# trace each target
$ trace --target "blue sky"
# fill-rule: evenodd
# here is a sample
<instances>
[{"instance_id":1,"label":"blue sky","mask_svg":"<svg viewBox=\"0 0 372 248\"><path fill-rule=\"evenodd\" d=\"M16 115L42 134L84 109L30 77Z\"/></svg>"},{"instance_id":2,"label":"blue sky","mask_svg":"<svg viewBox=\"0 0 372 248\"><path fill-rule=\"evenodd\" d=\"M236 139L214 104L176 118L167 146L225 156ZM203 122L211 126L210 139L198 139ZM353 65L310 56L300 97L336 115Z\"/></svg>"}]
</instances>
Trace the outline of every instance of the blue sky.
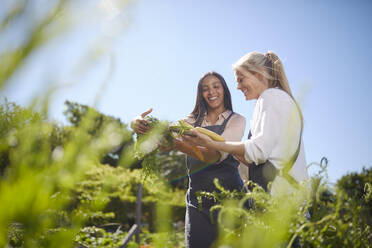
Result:
<instances>
[{"instance_id":1,"label":"blue sky","mask_svg":"<svg viewBox=\"0 0 372 248\"><path fill-rule=\"evenodd\" d=\"M333 182L349 171L360 171L363 166L372 167L371 97L372 81L369 74L372 69L371 51L372 37L372 1L300 1L239 1L215 0L195 1L150 0L133 2L122 12L113 11L109 14L90 15L91 8L78 8L74 10L81 18L75 28L65 35L52 41L33 55L18 74L13 77L10 85L1 94L20 104L27 104L35 95L43 93L49 86L68 82L74 84L55 91L51 104L50 117L65 124L63 101L68 100L93 105L98 94L100 99L96 106L101 112L121 118L126 123L137 114L153 107L153 115L161 119L176 120L191 112L195 103L197 82L205 72L215 70L224 76L232 94L234 110L250 120L255 102L246 102L241 92L237 91L231 64L249 51L265 52L272 49L282 59L292 90L301 103L305 120L303 139L308 163L317 162L325 155L329 160L329 177ZM74 70L85 52L93 46L97 51L96 43L103 52L96 60L88 56L89 65L84 73L74 74ZM0 49L4 49L6 38L2 38ZM119 31L112 31L113 27L123 24ZM16 34L10 32L7 39L11 40ZM246 136L250 127L247 120Z\"/></svg>"}]
</instances>

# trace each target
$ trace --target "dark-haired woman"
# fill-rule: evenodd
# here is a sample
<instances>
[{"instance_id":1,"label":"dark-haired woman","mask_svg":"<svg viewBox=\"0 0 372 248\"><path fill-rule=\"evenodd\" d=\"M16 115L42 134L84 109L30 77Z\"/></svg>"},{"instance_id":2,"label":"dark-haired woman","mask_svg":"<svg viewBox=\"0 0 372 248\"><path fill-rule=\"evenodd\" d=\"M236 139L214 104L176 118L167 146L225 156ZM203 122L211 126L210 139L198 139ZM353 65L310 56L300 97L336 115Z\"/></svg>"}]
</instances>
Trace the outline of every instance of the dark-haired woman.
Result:
<instances>
[{"instance_id":1,"label":"dark-haired woman","mask_svg":"<svg viewBox=\"0 0 372 248\"><path fill-rule=\"evenodd\" d=\"M243 190L243 183L239 174L238 169L239 162L230 154L214 149L200 147L202 153L204 158L203 161L197 160L198 156L192 150L190 144L182 140L175 140L175 149L185 153L187 156L187 170L189 178L189 186L186 197L186 210L185 225L186 247L191 248L210 247L217 236L217 225L212 223L210 216L210 208L216 204L213 200L206 198L202 198L202 204L200 207L197 198L196 193L200 191L209 192L217 191L213 181L216 177L223 187L230 190ZM246 123L244 117L238 114L233 112L230 92L223 77L219 74L215 72L209 72L199 79L196 103L193 111L184 120L195 127L200 126L219 134L227 141L240 141L243 136ZM132 121L132 128L139 133L143 133L148 130L146 121L142 118L152 110L150 110ZM214 223L217 223L216 217L216 213L213 214Z\"/></svg>"}]
</instances>

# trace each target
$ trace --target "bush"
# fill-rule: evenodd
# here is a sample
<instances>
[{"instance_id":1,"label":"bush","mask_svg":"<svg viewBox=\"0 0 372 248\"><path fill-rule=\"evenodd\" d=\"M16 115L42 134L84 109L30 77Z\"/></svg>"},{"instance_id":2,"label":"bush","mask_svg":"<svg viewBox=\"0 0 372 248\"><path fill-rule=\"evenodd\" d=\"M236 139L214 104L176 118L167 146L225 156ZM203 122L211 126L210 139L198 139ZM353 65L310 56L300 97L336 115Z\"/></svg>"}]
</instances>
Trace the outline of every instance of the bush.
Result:
<instances>
[{"instance_id":1,"label":"bush","mask_svg":"<svg viewBox=\"0 0 372 248\"><path fill-rule=\"evenodd\" d=\"M311 189L309 193L306 184L302 189L294 194L285 197L277 196L271 197L262 189L258 187L239 198L235 193L227 191L217 184L220 191L211 194L201 193L201 195L215 199L221 203L212 209L218 211L219 237L216 243L216 247L290 247L294 243L303 247L370 247L372 234L370 223L370 217L371 209L370 205L371 198L370 173L371 169L363 169L362 173L352 173L340 179L336 187L330 187L322 174L312 177L309 182ZM355 182L365 187L352 187ZM250 203L248 209L246 202Z\"/></svg>"},{"instance_id":2,"label":"bush","mask_svg":"<svg viewBox=\"0 0 372 248\"><path fill-rule=\"evenodd\" d=\"M74 191L74 195L76 195L76 207L83 205L85 210L87 206L93 206L98 202L105 202L106 204L104 211L109 213L113 213L116 218L109 220L124 224L125 229L129 229L134 222L136 197L139 183L143 183L143 196L142 201L144 214L141 221L149 224L152 229L154 220L152 211L159 199L167 201L174 209L178 209L178 215L174 216L174 222L184 219L185 203L184 204L185 191L177 189L170 189L161 181L155 178L148 178L144 181L140 169L132 170L120 167L116 168L99 165L86 173L86 177L82 181L78 183ZM91 224L99 225L107 223L106 221L100 223L96 222Z\"/></svg>"}]
</instances>

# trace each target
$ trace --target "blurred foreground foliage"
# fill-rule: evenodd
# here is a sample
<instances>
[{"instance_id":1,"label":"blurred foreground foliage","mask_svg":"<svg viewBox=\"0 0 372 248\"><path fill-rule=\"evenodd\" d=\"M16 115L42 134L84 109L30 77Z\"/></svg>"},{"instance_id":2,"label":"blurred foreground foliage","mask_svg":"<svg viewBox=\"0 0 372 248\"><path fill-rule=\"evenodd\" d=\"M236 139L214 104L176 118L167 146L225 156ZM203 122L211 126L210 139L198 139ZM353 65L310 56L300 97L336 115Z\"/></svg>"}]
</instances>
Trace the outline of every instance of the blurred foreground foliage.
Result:
<instances>
[{"instance_id":1,"label":"blurred foreground foliage","mask_svg":"<svg viewBox=\"0 0 372 248\"><path fill-rule=\"evenodd\" d=\"M215 247L371 247L372 240L371 219L372 210L371 199L372 168L364 168L361 173L351 173L343 176L333 187L327 182L326 169L327 165L320 163L320 172L311 178L308 184L303 185L300 190L290 195L269 196L261 187L255 187L253 191L238 196L226 191L215 182L220 191L216 193L202 193L201 195L214 198L220 203L213 208L219 213L219 240L215 243Z\"/></svg>"},{"instance_id":2,"label":"blurred foreground foliage","mask_svg":"<svg viewBox=\"0 0 372 248\"><path fill-rule=\"evenodd\" d=\"M28 107L21 107L4 99L0 104L0 247L119 247L129 228L134 222L134 207L138 182L143 184L143 207L141 245L150 244L154 247L184 247L183 229L185 184L184 175L184 157L175 152L159 153L152 157L153 166L160 169L158 173L144 179L140 161L134 158L134 135L120 119L99 113L95 108L67 101L65 114L71 125L64 126L48 120L48 96L42 96ZM320 173L312 177L308 185L296 194L284 197L271 197L258 187L250 193L238 195L219 187L219 191L211 194L200 193L207 197L214 197L219 204L213 209L219 213L219 237L213 247L289 247L293 244L305 247L371 247L372 239L371 225L372 171L371 167L363 169L362 173L350 173L344 176L334 185L327 184L326 167L320 162ZM65 33L74 22L71 14L72 6L85 5L85 1L53 0L39 9L40 1L34 0L7 1L0 18L0 37L4 42L0 50L0 91L9 85L13 77L26 63L32 63L32 54L51 40ZM101 1L112 6L125 6L126 1ZM21 38L16 41L3 35L16 31ZM128 247L139 247L131 242Z\"/></svg>"},{"instance_id":3,"label":"blurred foreground foliage","mask_svg":"<svg viewBox=\"0 0 372 248\"><path fill-rule=\"evenodd\" d=\"M134 156L134 144L133 133L118 119L106 116L90 107L66 101L67 108L65 114L67 118L76 117L67 127L49 121L40 113L4 100L0 105L0 157L1 161L0 202L5 203L0 206L0 246L21 247L119 247L126 233L135 222L135 206L138 183L143 183L143 207L141 244L151 243L155 247L184 247L183 222L185 209L184 202L185 189L181 187L172 187L167 179L173 164L177 171L184 166L184 157L173 152L159 154L154 161L166 169L145 179L140 161L126 160L127 156ZM241 194L225 191L216 180L219 191L214 193L200 193L200 195L213 198L219 203L212 209L218 212L219 237L214 247L290 247L291 243L305 247L369 247L372 240L371 224L372 196L372 168L365 168L359 173L350 173L344 176L334 185L328 185L325 160L320 163L319 173L311 178L310 183L297 193L284 197L272 197L256 186L252 192ZM114 165L102 163L106 155L119 146L124 146ZM131 242L129 247L138 247L136 243Z\"/></svg>"},{"instance_id":4,"label":"blurred foreground foliage","mask_svg":"<svg viewBox=\"0 0 372 248\"><path fill-rule=\"evenodd\" d=\"M93 109L82 105L67 103L66 116L80 116L79 122L72 122L73 126L61 126L47 120L41 115L31 109L23 108L5 100L0 106L1 133L2 137L0 143L1 165L0 202L6 202L0 208L1 247L6 244L16 246L21 244L26 247L68 247L74 245L74 240L79 241L85 230L97 230L93 228L113 226L120 227L123 236L135 221L135 206L138 183L143 183L143 211L142 222L147 230L155 231L154 217L156 206L159 201L166 202L172 207L174 214L168 222L175 223L184 219L184 200L185 190L170 187L168 182L160 179L160 175L144 178L141 168L131 168L132 164L124 160L116 167L101 163L106 154L123 144L128 145L128 151L133 143L133 134L120 120L106 116ZM22 242L15 238L21 232ZM85 110L81 112L71 112L77 108ZM158 157L162 162L165 154ZM106 246L108 242L102 242L102 247ZM81 229L90 225L91 229ZM136 162L140 166L140 160ZM100 247L97 243L94 247Z\"/></svg>"}]
</instances>

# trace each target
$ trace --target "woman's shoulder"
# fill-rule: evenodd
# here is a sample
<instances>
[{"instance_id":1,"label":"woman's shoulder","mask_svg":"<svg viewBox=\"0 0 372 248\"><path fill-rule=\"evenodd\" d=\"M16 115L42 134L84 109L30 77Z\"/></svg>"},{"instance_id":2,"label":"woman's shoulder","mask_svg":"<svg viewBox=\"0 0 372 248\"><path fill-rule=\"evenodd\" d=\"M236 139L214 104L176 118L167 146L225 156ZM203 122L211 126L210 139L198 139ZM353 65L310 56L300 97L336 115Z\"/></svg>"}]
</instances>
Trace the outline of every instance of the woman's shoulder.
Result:
<instances>
[{"instance_id":1,"label":"woman's shoulder","mask_svg":"<svg viewBox=\"0 0 372 248\"><path fill-rule=\"evenodd\" d=\"M274 104L278 106L278 107L283 106L283 104L287 105L291 105L295 104L295 103L292 98L288 93L281 89L277 88L268 88L270 89L266 89L261 95L259 99L260 99L264 102L268 103L269 104Z\"/></svg>"},{"instance_id":2,"label":"woman's shoulder","mask_svg":"<svg viewBox=\"0 0 372 248\"><path fill-rule=\"evenodd\" d=\"M265 98L270 98L274 97L281 98L291 98L291 97L288 93L281 89L277 88L269 88L265 90L264 90L261 95L260 97Z\"/></svg>"},{"instance_id":3,"label":"woman's shoulder","mask_svg":"<svg viewBox=\"0 0 372 248\"><path fill-rule=\"evenodd\" d=\"M245 126L246 124L246 118L240 114L235 112L234 113L231 117L231 123L234 123L238 125L242 125Z\"/></svg>"},{"instance_id":4,"label":"woman's shoulder","mask_svg":"<svg viewBox=\"0 0 372 248\"><path fill-rule=\"evenodd\" d=\"M260 103L259 101L260 107L260 109L263 111L270 109L272 113L276 113L281 116L288 116L288 113L292 119L293 117L293 113L298 113L299 109L299 107L295 101L288 93L283 90L276 88L272 88L265 90L261 95L262 97ZM301 118L301 114L299 114L298 117Z\"/></svg>"},{"instance_id":5,"label":"woman's shoulder","mask_svg":"<svg viewBox=\"0 0 372 248\"><path fill-rule=\"evenodd\" d=\"M239 121L244 121L245 123L246 118L242 115L238 113L234 112L233 116L231 118L236 120Z\"/></svg>"}]
</instances>

